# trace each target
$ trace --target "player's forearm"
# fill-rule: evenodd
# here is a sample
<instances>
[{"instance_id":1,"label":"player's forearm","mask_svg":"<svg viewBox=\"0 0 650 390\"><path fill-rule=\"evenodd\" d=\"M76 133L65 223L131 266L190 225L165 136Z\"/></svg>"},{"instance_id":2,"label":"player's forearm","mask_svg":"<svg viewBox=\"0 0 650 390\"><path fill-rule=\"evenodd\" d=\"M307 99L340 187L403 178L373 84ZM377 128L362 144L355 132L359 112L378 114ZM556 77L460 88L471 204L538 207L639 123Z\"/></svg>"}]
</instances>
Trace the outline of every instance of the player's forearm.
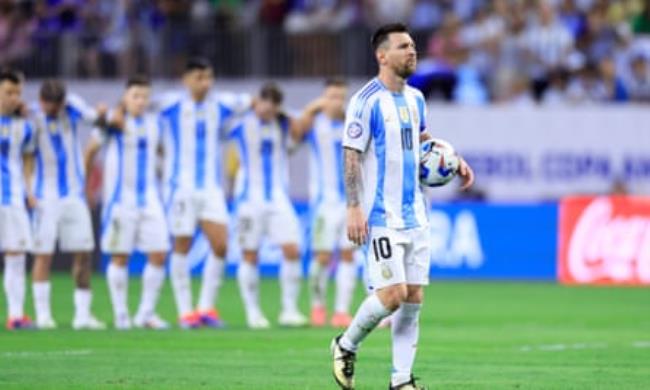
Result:
<instances>
[{"instance_id":1,"label":"player's forearm","mask_svg":"<svg viewBox=\"0 0 650 390\"><path fill-rule=\"evenodd\" d=\"M23 157L23 176L26 184L25 188L27 189L28 195L32 195L31 192L31 187L30 183L31 183L34 171L34 156L31 154L24 154Z\"/></svg>"},{"instance_id":2,"label":"player's forearm","mask_svg":"<svg viewBox=\"0 0 650 390\"><path fill-rule=\"evenodd\" d=\"M420 134L420 143L421 143L430 139L433 138L427 131L422 131Z\"/></svg>"},{"instance_id":3,"label":"player's forearm","mask_svg":"<svg viewBox=\"0 0 650 390\"><path fill-rule=\"evenodd\" d=\"M347 203L347 207L358 207L360 204L361 190L362 190L360 162L361 158L360 152L349 148L344 148L344 166L345 188Z\"/></svg>"}]
</instances>

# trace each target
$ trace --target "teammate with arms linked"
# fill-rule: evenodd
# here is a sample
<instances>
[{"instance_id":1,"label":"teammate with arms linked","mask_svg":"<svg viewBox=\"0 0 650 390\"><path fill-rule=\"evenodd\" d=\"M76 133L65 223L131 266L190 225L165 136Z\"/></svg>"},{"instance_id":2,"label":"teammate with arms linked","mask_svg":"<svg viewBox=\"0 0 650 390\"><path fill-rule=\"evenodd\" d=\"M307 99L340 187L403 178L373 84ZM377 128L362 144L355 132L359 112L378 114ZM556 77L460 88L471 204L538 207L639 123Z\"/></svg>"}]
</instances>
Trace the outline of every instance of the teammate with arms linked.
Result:
<instances>
[{"instance_id":1,"label":"teammate with arms linked","mask_svg":"<svg viewBox=\"0 0 650 390\"><path fill-rule=\"evenodd\" d=\"M34 238L33 293L37 327L41 329L55 328L56 324L51 314L49 277L52 259L57 241L61 251L73 253L72 271L76 286L74 293L75 314L72 325L74 329L104 329L105 325L94 317L90 312L92 298L90 283L92 268L91 252L94 248L93 228L89 209L85 199L85 177L80 137L84 127L95 125L104 126L106 109L103 105L92 108L78 96L67 93L62 81L50 78L42 83L39 95L39 106L32 114L35 132L33 140L34 152L28 160L28 179L34 185L28 186L28 203L33 212L32 221Z\"/></svg>"},{"instance_id":2,"label":"teammate with arms linked","mask_svg":"<svg viewBox=\"0 0 650 390\"><path fill-rule=\"evenodd\" d=\"M331 326L345 328L351 323L351 317L348 313L356 282L356 266L354 262L354 245L347 237L345 218L345 195L343 175L343 160L342 137L347 95L347 83L341 79L333 78L327 80L322 95L305 107L298 123L300 129L304 134L305 142L310 146L310 207L313 211L312 226L312 248L314 256L310 264L309 277L312 310L310 323L314 326L324 326L327 318L326 303L327 287L329 265L337 248L340 258L336 272L336 288L334 314L331 319Z\"/></svg>"},{"instance_id":3,"label":"teammate with arms linked","mask_svg":"<svg viewBox=\"0 0 650 390\"><path fill-rule=\"evenodd\" d=\"M419 184L419 143L431 137L426 131L425 100L420 91L406 85L406 80L416 69L416 52L414 43L405 26L397 23L380 27L372 36L372 46L379 65L379 74L354 95L347 110L344 138L344 164L347 204L347 226L349 239L360 245L369 243L367 260L369 283L373 291L363 302L346 331L332 341L333 371L337 383L344 389L354 389L354 367L357 349L364 338L386 317L392 313L392 343L393 369L389 388L394 389L422 389L411 375L418 338L419 315L423 298L423 286L427 285L430 265L429 233L425 200ZM464 180L464 188L469 187L473 181L473 173L465 162L461 161L459 174Z\"/></svg>"},{"instance_id":4,"label":"teammate with arms linked","mask_svg":"<svg viewBox=\"0 0 650 390\"><path fill-rule=\"evenodd\" d=\"M25 254L32 246L32 239L28 214L25 205L25 179L23 169L23 156L31 151L30 146L33 135L32 127L25 118L21 99L23 83L23 75L10 69L1 69L0 74L0 249L4 254L5 265L3 279L8 309L7 329L11 330L31 328L33 325L30 318L24 314L26 261Z\"/></svg>"},{"instance_id":5,"label":"teammate with arms linked","mask_svg":"<svg viewBox=\"0 0 650 390\"><path fill-rule=\"evenodd\" d=\"M184 328L209 327L219 327L223 325L218 312L214 307L219 287L223 278L228 236L228 215L222 183L221 163L222 159L221 139L226 137L226 128L233 117L249 107L250 102L241 96L228 100L224 97L217 97L211 93L214 77L211 64L204 58L193 58L187 62L182 81L187 90L181 97L163 106L161 117L164 126L165 186L165 199L171 233L174 240L170 264L171 279L179 316L179 325ZM201 290L196 310L193 309L190 273L190 267L187 256L190 251L197 226L201 228L211 248L204 266Z\"/></svg>"},{"instance_id":6,"label":"teammate with arms linked","mask_svg":"<svg viewBox=\"0 0 650 390\"><path fill-rule=\"evenodd\" d=\"M110 119L111 124L106 131L95 131L86 151L86 167L90 167L95 156L101 147L105 148L103 193L101 227L101 247L103 252L111 255L111 261L107 269L106 274L114 314L115 328L121 330L128 330L133 326L165 330L169 325L157 315L155 309L165 275L164 264L169 245L167 225L161 199L160 186L156 176L156 163L161 137L161 130L157 116L147 111L150 99L150 82L146 77L137 76L128 79L121 107L116 110ZM148 261L143 272L143 282L140 306L132 323L129 313L127 299L128 276L127 261L136 248L147 255Z\"/></svg>"}]
</instances>

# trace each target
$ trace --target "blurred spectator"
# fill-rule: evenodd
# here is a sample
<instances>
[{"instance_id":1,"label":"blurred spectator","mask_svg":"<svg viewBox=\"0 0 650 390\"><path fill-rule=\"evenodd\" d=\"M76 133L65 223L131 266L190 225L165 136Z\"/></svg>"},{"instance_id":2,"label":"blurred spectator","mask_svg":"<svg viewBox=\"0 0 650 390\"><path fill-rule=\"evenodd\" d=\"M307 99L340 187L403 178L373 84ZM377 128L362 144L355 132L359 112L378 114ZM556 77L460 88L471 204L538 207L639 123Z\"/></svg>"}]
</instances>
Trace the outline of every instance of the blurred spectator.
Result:
<instances>
[{"instance_id":1,"label":"blurred spectator","mask_svg":"<svg viewBox=\"0 0 650 390\"><path fill-rule=\"evenodd\" d=\"M0 5L0 65L15 65L19 64L21 60L25 58L31 53L32 49L30 40L33 33L36 29L36 22L30 5L25 3L17 4L10 0L1 0Z\"/></svg>"},{"instance_id":2,"label":"blurred spectator","mask_svg":"<svg viewBox=\"0 0 650 390\"><path fill-rule=\"evenodd\" d=\"M410 28L414 31L428 31L437 27L438 27L442 20L443 12L440 2L433 0L417 0L414 4L409 23Z\"/></svg>"},{"instance_id":3,"label":"blurred spectator","mask_svg":"<svg viewBox=\"0 0 650 390\"><path fill-rule=\"evenodd\" d=\"M636 34L650 34L650 0L644 0L644 3L642 11L633 17L632 22L632 31Z\"/></svg>"},{"instance_id":4,"label":"blurred spectator","mask_svg":"<svg viewBox=\"0 0 650 390\"><path fill-rule=\"evenodd\" d=\"M531 77L534 96L536 100L540 101L549 83L548 77L550 72L565 64L569 55L573 51L574 40L569 30L563 25L557 21L555 11L548 1L540 1L538 6L537 15L537 21L527 29L522 38L522 46L526 52L527 56L529 73Z\"/></svg>"},{"instance_id":5,"label":"blurred spectator","mask_svg":"<svg viewBox=\"0 0 650 390\"><path fill-rule=\"evenodd\" d=\"M561 105L568 102L568 88L571 75L565 68L558 68L549 74L549 87L545 92L543 98L544 105Z\"/></svg>"},{"instance_id":6,"label":"blurred spectator","mask_svg":"<svg viewBox=\"0 0 650 390\"><path fill-rule=\"evenodd\" d=\"M383 24L398 22L407 23L414 7L414 0L364 0L367 8L368 21L371 26L379 26Z\"/></svg>"},{"instance_id":7,"label":"blurred spectator","mask_svg":"<svg viewBox=\"0 0 650 390\"><path fill-rule=\"evenodd\" d=\"M607 90L604 83L599 77L599 70L595 63L587 63L584 67L577 72L577 76L571 81L568 87L567 92L568 101L574 104L583 103L591 103L600 102L608 100Z\"/></svg>"},{"instance_id":8,"label":"blurred spectator","mask_svg":"<svg viewBox=\"0 0 650 390\"><path fill-rule=\"evenodd\" d=\"M619 103L629 101L629 95L622 78L617 74L614 60L610 57L604 57L599 64L600 75L606 90L606 101Z\"/></svg>"},{"instance_id":9,"label":"blurred spectator","mask_svg":"<svg viewBox=\"0 0 650 390\"><path fill-rule=\"evenodd\" d=\"M650 68L648 58L638 55L631 59L631 73L627 84L631 100L639 102L650 102Z\"/></svg>"}]
</instances>

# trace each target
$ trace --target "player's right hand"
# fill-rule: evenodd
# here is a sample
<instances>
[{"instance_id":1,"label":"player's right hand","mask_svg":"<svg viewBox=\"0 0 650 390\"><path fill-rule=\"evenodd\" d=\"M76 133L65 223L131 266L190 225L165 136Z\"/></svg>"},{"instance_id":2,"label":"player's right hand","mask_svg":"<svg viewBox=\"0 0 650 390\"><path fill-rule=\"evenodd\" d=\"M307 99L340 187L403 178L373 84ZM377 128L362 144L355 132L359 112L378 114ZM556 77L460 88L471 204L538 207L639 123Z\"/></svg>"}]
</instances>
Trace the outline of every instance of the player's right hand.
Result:
<instances>
[{"instance_id":1,"label":"player's right hand","mask_svg":"<svg viewBox=\"0 0 650 390\"><path fill-rule=\"evenodd\" d=\"M368 233L369 231L366 217L363 211L359 205L355 207L347 207L347 225L348 239L357 245L364 245L368 238Z\"/></svg>"},{"instance_id":2,"label":"player's right hand","mask_svg":"<svg viewBox=\"0 0 650 390\"><path fill-rule=\"evenodd\" d=\"M26 197L27 207L30 209L34 209L36 208L38 204L38 200L37 199L34 195L30 194L29 193Z\"/></svg>"}]
</instances>

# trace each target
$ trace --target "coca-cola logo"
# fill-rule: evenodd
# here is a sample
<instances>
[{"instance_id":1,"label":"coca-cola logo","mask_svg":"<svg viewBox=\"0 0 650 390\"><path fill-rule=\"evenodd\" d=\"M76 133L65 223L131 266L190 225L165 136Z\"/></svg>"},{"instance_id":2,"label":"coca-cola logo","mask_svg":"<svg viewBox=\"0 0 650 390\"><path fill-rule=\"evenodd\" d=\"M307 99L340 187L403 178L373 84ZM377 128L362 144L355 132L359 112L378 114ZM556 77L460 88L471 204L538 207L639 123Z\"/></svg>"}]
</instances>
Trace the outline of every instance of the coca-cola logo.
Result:
<instances>
[{"instance_id":1,"label":"coca-cola logo","mask_svg":"<svg viewBox=\"0 0 650 390\"><path fill-rule=\"evenodd\" d=\"M574 228L568 231L568 238L565 261L566 270L573 281L580 283L602 282L623 283L650 283L650 214L647 207L638 207L647 213L638 211L635 202L622 199L601 197L593 199L578 215Z\"/></svg>"}]
</instances>

